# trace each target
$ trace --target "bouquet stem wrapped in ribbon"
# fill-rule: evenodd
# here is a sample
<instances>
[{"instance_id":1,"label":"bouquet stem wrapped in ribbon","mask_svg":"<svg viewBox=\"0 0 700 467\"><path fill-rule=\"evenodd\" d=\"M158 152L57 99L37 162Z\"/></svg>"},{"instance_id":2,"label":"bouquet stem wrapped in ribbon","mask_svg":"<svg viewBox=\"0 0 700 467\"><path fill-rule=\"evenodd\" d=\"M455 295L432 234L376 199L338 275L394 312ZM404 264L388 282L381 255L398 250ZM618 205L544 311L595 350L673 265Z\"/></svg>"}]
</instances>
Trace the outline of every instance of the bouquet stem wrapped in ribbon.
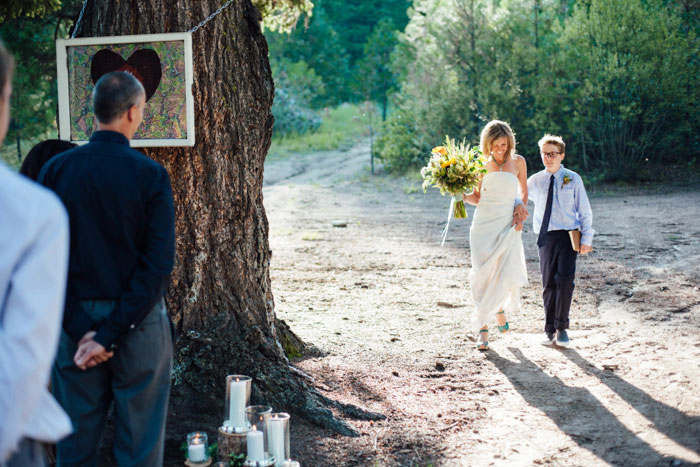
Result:
<instances>
[{"instance_id":1,"label":"bouquet stem wrapped in ribbon","mask_svg":"<svg viewBox=\"0 0 700 467\"><path fill-rule=\"evenodd\" d=\"M427 166L421 169L421 175L423 179L423 187L424 193L430 185L439 188L442 195L450 194L452 198L447 221L442 237L442 244L444 244L452 215L456 218L461 219L468 218L461 194L470 192L478 185L481 175L486 172L486 160L478 147L470 147L465 140L458 144L447 135L445 145L432 148L430 160Z\"/></svg>"}]
</instances>

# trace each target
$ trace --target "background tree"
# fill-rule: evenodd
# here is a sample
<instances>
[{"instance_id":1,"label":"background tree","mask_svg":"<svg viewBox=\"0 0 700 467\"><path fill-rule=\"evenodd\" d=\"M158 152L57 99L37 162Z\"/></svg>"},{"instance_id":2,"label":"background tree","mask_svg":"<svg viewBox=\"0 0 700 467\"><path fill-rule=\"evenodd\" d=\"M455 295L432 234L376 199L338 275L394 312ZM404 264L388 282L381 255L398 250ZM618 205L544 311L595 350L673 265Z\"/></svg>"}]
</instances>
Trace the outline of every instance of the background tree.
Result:
<instances>
[{"instance_id":1,"label":"background tree","mask_svg":"<svg viewBox=\"0 0 700 467\"><path fill-rule=\"evenodd\" d=\"M636 177L641 163L659 161L667 150L673 156L698 150L697 144L683 147L682 143L698 126L698 111L690 112L698 98L697 75L697 50L692 45L692 31L685 38L681 33L681 22L679 16L663 7L662 1L592 0L588 7L577 6L558 40L559 55L557 68L564 79L560 83L558 101L573 111L566 121L566 129L592 159L603 177L632 179Z\"/></svg>"},{"instance_id":2,"label":"background tree","mask_svg":"<svg viewBox=\"0 0 700 467\"><path fill-rule=\"evenodd\" d=\"M276 321L269 272L270 254L267 220L262 197L263 164L270 142L273 120L270 110L274 92L265 39L260 28L261 15L249 0L236 0L218 16L193 34L194 92L197 144L192 148L162 148L145 150L147 154L164 165L171 175L176 211L177 259L167 302L177 329L176 357L171 408L171 429L176 431L171 437L181 440L184 432L203 422L218 427L223 409L225 375L233 373L249 374L254 378L253 400L300 414L317 423L347 435L357 434L348 424L335 418L327 407L331 405L355 416L374 416L355 408L330 401L308 385L302 374L291 366L282 346L294 351L293 336ZM219 7L219 0L89 0L83 21L77 29L79 37L177 32L186 31ZM193 420L192 414L201 414L202 420Z\"/></svg>"},{"instance_id":3,"label":"background tree","mask_svg":"<svg viewBox=\"0 0 700 467\"><path fill-rule=\"evenodd\" d=\"M0 22L4 22L10 20L27 17L42 17L54 12L61 6L61 0L5 0L0 5Z\"/></svg>"},{"instance_id":4,"label":"background tree","mask_svg":"<svg viewBox=\"0 0 700 467\"><path fill-rule=\"evenodd\" d=\"M401 31L408 21L407 8L411 5L411 0L368 0L360 2L348 2L340 0L317 0L314 5L313 16L307 15L288 35L269 31L266 35L270 43L270 55L274 58L276 63L285 60L293 62L303 61L323 79L325 86L325 92L319 95L318 105L335 105L345 102L356 102L365 98L365 91L355 84L358 79L363 79L358 73L357 66L365 54L366 43L381 19L385 28L389 21L395 31Z\"/></svg>"},{"instance_id":5,"label":"background tree","mask_svg":"<svg viewBox=\"0 0 700 467\"><path fill-rule=\"evenodd\" d=\"M392 20L385 18L379 21L365 43L363 57L358 61L357 70L357 79L354 84L366 95L367 99L379 103L382 110L382 121L386 121L389 96L396 84L396 80L391 65L391 55L397 43L397 32Z\"/></svg>"},{"instance_id":6,"label":"background tree","mask_svg":"<svg viewBox=\"0 0 700 467\"><path fill-rule=\"evenodd\" d=\"M288 33L284 33L269 31L265 33L269 43L271 64L276 68L284 68L291 64L303 63L322 79L323 89L310 89L314 96L310 103L316 108L327 105L336 105L349 99L350 93L346 81L349 74L349 59L341 42L341 38L325 12L321 7L315 7L312 17L308 17L303 21L308 22L308 26L303 26L301 20L294 30Z\"/></svg>"},{"instance_id":7,"label":"background tree","mask_svg":"<svg viewBox=\"0 0 700 467\"><path fill-rule=\"evenodd\" d=\"M498 118L510 122L517 133L518 151L530 159L530 166L540 167L536 142L544 131L561 133L570 144L567 148L567 166L587 168L586 175L596 178L635 178L645 173L639 170L641 161L676 161L680 155L691 161L700 151L697 75L700 71L693 0L669 2L661 0L590 0L577 2L557 0L415 0L393 64L400 83L398 107L376 145L389 170L402 170L424 164L427 152L447 134L476 143L481 127L490 119Z\"/></svg>"},{"instance_id":8,"label":"background tree","mask_svg":"<svg viewBox=\"0 0 700 467\"><path fill-rule=\"evenodd\" d=\"M313 103L319 94L323 92L324 84L321 78L303 61L291 62L282 60L276 66L271 63L275 87L275 96L272 109L275 120L274 131L277 136L293 134L301 135L317 129L321 123L321 117L312 109Z\"/></svg>"},{"instance_id":9,"label":"background tree","mask_svg":"<svg viewBox=\"0 0 700 467\"><path fill-rule=\"evenodd\" d=\"M10 130L7 138L7 142L13 142L16 148L17 162L21 162L23 155L22 145L26 140L41 137L47 138L57 131L56 115L57 101L56 78L55 43L56 38L65 36L80 8L80 0L71 0L61 3L57 0L35 0L10 2L0 7L0 36L12 52L17 56L16 65L17 69L13 80L13 89Z\"/></svg>"}]
</instances>

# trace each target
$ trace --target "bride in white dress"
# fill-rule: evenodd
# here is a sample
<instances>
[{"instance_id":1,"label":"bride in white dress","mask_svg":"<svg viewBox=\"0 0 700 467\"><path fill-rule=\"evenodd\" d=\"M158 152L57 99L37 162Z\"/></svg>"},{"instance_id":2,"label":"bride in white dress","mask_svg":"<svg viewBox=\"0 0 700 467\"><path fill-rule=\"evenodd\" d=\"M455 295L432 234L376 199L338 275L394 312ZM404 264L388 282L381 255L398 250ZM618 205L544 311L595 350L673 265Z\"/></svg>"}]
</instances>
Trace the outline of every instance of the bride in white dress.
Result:
<instances>
[{"instance_id":1,"label":"bride in white dress","mask_svg":"<svg viewBox=\"0 0 700 467\"><path fill-rule=\"evenodd\" d=\"M525 158L515 154L515 137L507 123L495 120L488 123L481 133L480 145L484 154L488 156L487 172L482 178L477 188L471 193L463 196L464 201L477 206L474 214L470 232L470 246L472 267L469 276L475 306L471 320L472 328L479 333L477 349L488 350L488 323L495 314L500 332L508 332L509 326L505 314L518 310L520 303L520 288L528 282L522 239L522 226L527 214L527 170Z\"/></svg>"}]
</instances>

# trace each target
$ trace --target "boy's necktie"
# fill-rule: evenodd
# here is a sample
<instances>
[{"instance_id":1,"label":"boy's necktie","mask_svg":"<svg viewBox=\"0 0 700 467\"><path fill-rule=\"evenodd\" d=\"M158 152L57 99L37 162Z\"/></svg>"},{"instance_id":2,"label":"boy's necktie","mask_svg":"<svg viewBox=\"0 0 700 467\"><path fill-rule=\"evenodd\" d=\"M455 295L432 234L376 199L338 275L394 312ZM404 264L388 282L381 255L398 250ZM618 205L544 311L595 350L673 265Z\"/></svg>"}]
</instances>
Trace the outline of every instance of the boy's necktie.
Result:
<instances>
[{"instance_id":1,"label":"boy's necktie","mask_svg":"<svg viewBox=\"0 0 700 467\"><path fill-rule=\"evenodd\" d=\"M553 200L553 193L555 177L551 174L550 180L547 199L545 210L537 241L538 247L542 247L546 244L548 228L551 215L552 206Z\"/></svg>"}]
</instances>

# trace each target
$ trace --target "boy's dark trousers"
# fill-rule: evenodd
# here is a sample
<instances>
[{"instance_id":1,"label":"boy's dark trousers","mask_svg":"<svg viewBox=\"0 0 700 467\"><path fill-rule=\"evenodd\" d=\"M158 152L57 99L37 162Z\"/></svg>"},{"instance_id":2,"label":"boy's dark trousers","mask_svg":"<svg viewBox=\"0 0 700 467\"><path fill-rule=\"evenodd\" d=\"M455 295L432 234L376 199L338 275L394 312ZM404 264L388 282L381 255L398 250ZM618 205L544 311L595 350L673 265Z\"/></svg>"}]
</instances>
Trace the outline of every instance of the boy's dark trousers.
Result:
<instances>
[{"instance_id":1,"label":"boy's dark trousers","mask_svg":"<svg viewBox=\"0 0 700 467\"><path fill-rule=\"evenodd\" d=\"M545 311L545 332L553 332L569 328L569 312L573 294L577 252L572 249L568 231L564 230L556 230L547 233L547 241L543 246L538 248L543 287L543 299Z\"/></svg>"}]
</instances>

